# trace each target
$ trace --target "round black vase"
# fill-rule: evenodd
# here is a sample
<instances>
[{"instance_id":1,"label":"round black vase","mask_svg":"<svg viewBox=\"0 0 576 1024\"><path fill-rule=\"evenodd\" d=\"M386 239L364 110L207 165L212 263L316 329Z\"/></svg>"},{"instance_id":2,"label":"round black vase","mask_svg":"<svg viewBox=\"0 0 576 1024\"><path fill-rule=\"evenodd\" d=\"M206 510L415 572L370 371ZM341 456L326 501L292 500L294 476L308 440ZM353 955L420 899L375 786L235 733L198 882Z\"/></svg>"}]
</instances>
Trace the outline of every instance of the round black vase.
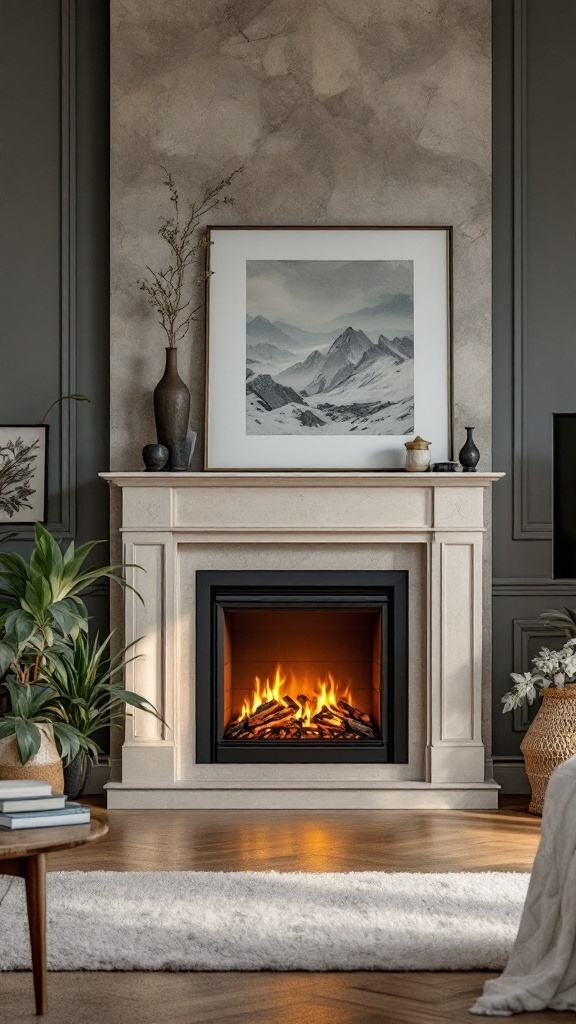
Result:
<instances>
[{"instance_id":1,"label":"round black vase","mask_svg":"<svg viewBox=\"0 0 576 1024\"><path fill-rule=\"evenodd\" d=\"M80 752L76 757L63 768L64 776L64 791L67 797L73 800L80 796L88 780L91 770L92 763L90 758L85 752Z\"/></svg>"},{"instance_id":2,"label":"round black vase","mask_svg":"<svg viewBox=\"0 0 576 1024\"><path fill-rule=\"evenodd\" d=\"M169 451L164 445L158 444L146 444L142 451L142 456L147 472L160 472L165 466L169 457Z\"/></svg>"},{"instance_id":3,"label":"round black vase","mask_svg":"<svg viewBox=\"0 0 576 1024\"><path fill-rule=\"evenodd\" d=\"M473 435L474 427L465 427L467 434L467 439L459 453L459 461L463 468L463 472L476 472L476 467L480 458L480 453L473 439Z\"/></svg>"},{"instance_id":4,"label":"round black vase","mask_svg":"<svg viewBox=\"0 0 576 1024\"><path fill-rule=\"evenodd\" d=\"M178 374L177 361L177 348L166 348L166 365L164 374L154 390L154 412L158 443L168 449L169 454L165 469L169 471L187 471L190 455L190 447L187 437L189 426L190 404L190 394L189 390Z\"/></svg>"}]
</instances>

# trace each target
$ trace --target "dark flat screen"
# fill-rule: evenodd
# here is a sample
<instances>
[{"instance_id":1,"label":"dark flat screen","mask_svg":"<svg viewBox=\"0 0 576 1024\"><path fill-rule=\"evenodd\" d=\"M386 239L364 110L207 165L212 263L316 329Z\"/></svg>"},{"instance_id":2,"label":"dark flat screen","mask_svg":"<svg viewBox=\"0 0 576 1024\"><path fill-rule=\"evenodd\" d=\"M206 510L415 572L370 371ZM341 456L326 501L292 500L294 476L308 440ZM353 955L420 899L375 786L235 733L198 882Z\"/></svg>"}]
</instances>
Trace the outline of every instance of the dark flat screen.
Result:
<instances>
[{"instance_id":1,"label":"dark flat screen","mask_svg":"<svg viewBox=\"0 0 576 1024\"><path fill-rule=\"evenodd\" d=\"M554 414L553 419L553 575L555 579L576 579L576 413L572 414Z\"/></svg>"}]
</instances>

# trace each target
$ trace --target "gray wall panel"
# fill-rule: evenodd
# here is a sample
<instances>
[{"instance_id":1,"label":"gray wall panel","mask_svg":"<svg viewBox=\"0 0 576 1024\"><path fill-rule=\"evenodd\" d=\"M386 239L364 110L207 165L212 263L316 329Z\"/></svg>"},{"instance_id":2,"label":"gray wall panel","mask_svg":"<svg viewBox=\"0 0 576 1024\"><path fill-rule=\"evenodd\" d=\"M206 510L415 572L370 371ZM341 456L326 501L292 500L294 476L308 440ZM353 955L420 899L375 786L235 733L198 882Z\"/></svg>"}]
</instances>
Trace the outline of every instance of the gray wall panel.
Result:
<instances>
[{"instance_id":1,"label":"gray wall panel","mask_svg":"<svg viewBox=\"0 0 576 1024\"><path fill-rule=\"evenodd\" d=\"M108 467L109 290L108 285L109 3L98 0L0 0L1 63L4 101L0 109L2 139L10 142L3 148L2 171L3 210L0 341L3 371L0 375L0 421L14 424L39 422L51 402L63 393L80 392L90 397L90 404L66 404L50 413L49 494L48 525L61 538L108 537L107 487L97 479L97 472ZM18 547L25 552L29 544L30 527L21 527Z\"/></svg>"},{"instance_id":2,"label":"gray wall panel","mask_svg":"<svg viewBox=\"0 0 576 1024\"><path fill-rule=\"evenodd\" d=\"M538 618L543 609L576 603L576 585L551 579L551 413L576 410L576 287L576 192L574 185L576 166L576 134L570 129L576 100L576 5L568 0L494 0L494 152L493 463L509 475L494 491L494 670L494 704L493 745L495 765L522 763L519 747L527 720L501 714L501 695L510 687L509 671L525 671L540 645L561 645L563 638L545 627Z\"/></svg>"},{"instance_id":3,"label":"gray wall panel","mask_svg":"<svg viewBox=\"0 0 576 1024\"><path fill-rule=\"evenodd\" d=\"M39 422L51 402L61 393L61 174L61 28L60 5L52 0L4 0L0 6L0 63L3 102L0 107L2 148L1 181L2 209L2 272L0 276L0 351L2 355L2 372L0 380L0 418L3 424ZM58 416L51 419L50 484L49 516L53 522L61 522L61 466Z\"/></svg>"},{"instance_id":4,"label":"gray wall panel","mask_svg":"<svg viewBox=\"0 0 576 1024\"><path fill-rule=\"evenodd\" d=\"M63 542L102 538L98 558L107 561L108 492L96 474L108 467L109 289L109 4L105 0L0 0L0 71L3 102L0 106L2 218L0 292L0 422L7 424L39 422L50 403L61 394L78 391L90 397L91 403L55 409L50 416L49 489L48 525ZM108 586L100 586L92 590L87 603L95 626L103 635L109 630ZM30 551L31 527L22 526L13 546L25 555Z\"/></svg>"}]
</instances>

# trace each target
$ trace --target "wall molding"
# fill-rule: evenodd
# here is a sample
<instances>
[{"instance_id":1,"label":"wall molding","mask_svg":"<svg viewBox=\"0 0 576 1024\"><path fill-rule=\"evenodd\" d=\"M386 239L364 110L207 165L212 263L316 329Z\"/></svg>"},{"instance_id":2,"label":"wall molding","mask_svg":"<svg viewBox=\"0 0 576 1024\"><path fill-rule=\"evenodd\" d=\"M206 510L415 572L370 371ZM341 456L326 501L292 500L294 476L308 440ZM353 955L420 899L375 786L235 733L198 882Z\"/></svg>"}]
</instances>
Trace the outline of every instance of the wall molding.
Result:
<instances>
[{"instance_id":1,"label":"wall molding","mask_svg":"<svg viewBox=\"0 0 576 1024\"><path fill-rule=\"evenodd\" d=\"M60 277L60 364L61 394L76 393L76 177L75 173L76 153L76 61L75 0L60 0ZM59 539L73 539L76 533L76 466L77 456L76 411L74 402L64 402L59 408L59 422L52 432L59 440L60 502L58 519L47 522L46 527ZM48 470L50 481L50 460Z\"/></svg>"},{"instance_id":2,"label":"wall molding","mask_svg":"<svg viewBox=\"0 0 576 1024\"><path fill-rule=\"evenodd\" d=\"M526 0L514 0L513 33L513 220L513 426L512 450L513 464L513 540L551 540L552 523L533 520L530 515L529 498L529 483L530 465L526 439L525 327L526 323L526 184L527 162L527 68L526 64L527 12Z\"/></svg>"},{"instance_id":3,"label":"wall molding","mask_svg":"<svg viewBox=\"0 0 576 1024\"><path fill-rule=\"evenodd\" d=\"M60 73L61 81L60 102L61 168L60 191L60 336L61 382L62 394L74 394L76 390L76 5L75 0L60 0ZM59 439L60 443L60 514L58 520L47 524L48 528L59 537L72 539L76 533L76 492L77 458L76 402L65 402L60 407Z\"/></svg>"},{"instance_id":4,"label":"wall molding","mask_svg":"<svg viewBox=\"0 0 576 1024\"><path fill-rule=\"evenodd\" d=\"M60 271L60 393L64 395L77 393L76 266L76 0L60 0L60 109L59 114L60 146L60 242L59 249ZM48 453L48 486L58 463L60 487L58 515L44 524L59 540L75 539L77 526L77 415L75 402L63 402L53 414L59 418L51 424L50 437L56 438L58 449L54 458L54 449ZM16 539L30 543L33 537L34 526L15 524Z\"/></svg>"},{"instance_id":5,"label":"wall molding","mask_svg":"<svg viewBox=\"0 0 576 1024\"><path fill-rule=\"evenodd\" d=\"M493 596L498 597L504 596L515 597L543 596L548 597L555 601L561 599L573 600L576 604L576 580L556 580L546 577L493 577L492 584L492 590Z\"/></svg>"}]
</instances>

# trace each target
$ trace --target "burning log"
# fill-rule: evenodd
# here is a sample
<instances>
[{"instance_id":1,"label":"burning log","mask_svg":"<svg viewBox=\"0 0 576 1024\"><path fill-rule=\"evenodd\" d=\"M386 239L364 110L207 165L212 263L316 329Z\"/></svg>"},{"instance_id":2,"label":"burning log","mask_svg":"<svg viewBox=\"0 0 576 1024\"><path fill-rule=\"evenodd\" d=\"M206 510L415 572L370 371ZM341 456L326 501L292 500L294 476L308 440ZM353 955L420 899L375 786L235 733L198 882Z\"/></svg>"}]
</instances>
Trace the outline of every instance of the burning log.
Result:
<instances>
[{"instance_id":1,"label":"burning log","mask_svg":"<svg viewBox=\"0 0 576 1024\"><path fill-rule=\"evenodd\" d=\"M359 709L355 708L342 699L338 699L337 706L334 710L337 714L339 712L345 716L346 720L350 720L352 719L362 723L372 729L374 728L374 724L369 714L360 711Z\"/></svg>"},{"instance_id":2,"label":"burning log","mask_svg":"<svg viewBox=\"0 0 576 1024\"><path fill-rule=\"evenodd\" d=\"M371 716L341 698L336 701L336 694L316 713L309 717L318 699L301 693L295 698L277 693L275 698L260 703L252 714L249 713L250 703L245 701L242 717L228 724L223 738L242 742L252 740L290 741L296 740L336 741L347 740L371 740L379 738L379 730Z\"/></svg>"},{"instance_id":3,"label":"burning log","mask_svg":"<svg viewBox=\"0 0 576 1024\"><path fill-rule=\"evenodd\" d=\"M260 706L253 714L248 717L247 721L251 725L264 723L266 720L280 710L286 711L278 701L272 700Z\"/></svg>"},{"instance_id":4,"label":"burning log","mask_svg":"<svg viewBox=\"0 0 576 1024\"><path fill-rule=\"evenodd\" d=\"M287 722L292 722L294 714L292 710L293 709L280 707L280 708L267 716L263 722L268 726L276 725L278 726Z\"/></svg>"},{"instance_id":5,"label":"burning log","mask_svg":"<svg viewBox=\"0 0 576 1024\"><path fill-rule=\"evenodd\" d=\"M247 735L249 731L246 718L241 720L228 726L225 732L225 739L235 739L240 737L243 733Z\"/></svg>"},{"instance_id":6,"label":"burning log","mask_svg":"<svg viewBox=\"0 0 576 1024\"><path fill-rule=\"evenodd\" d=\"M337 706L345 715L349 719L361 720L362 715L363 713L349 704L343 699L338 699Z\"/></svg>"},{"instance_id":7,"label":"burning log","mask_svg":"<svg viewBox=\"0 0 576 1024\"><path fill-rule=\"evenodd\" d=\"M365 737L365 738L372 739L376 738L372 726L368 726L361 722L351 718L346 723L348 729L355 733Z\"/></svg>"}]
</instances>

